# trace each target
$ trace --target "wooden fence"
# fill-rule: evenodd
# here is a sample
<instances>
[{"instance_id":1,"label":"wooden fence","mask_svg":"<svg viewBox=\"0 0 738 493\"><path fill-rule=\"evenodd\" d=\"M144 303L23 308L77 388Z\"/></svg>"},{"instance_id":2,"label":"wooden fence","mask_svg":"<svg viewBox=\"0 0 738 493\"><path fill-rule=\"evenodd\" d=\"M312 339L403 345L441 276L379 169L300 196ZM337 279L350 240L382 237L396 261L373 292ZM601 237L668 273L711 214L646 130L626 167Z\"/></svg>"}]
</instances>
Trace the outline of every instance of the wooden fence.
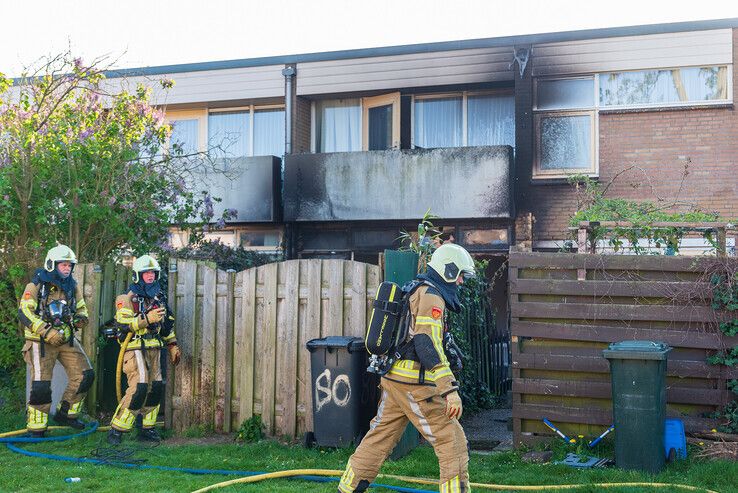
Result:
<instances>
[{"instance_id":1,"label":"wooden fence","mask_svg":"<svg viewBox=\"0 0 738 493\"><path fill-rule=\"evenodd\" d=\"M97 373L96 382L88 394L86 401L87 409L96 416L97 403L102 391L102 384L101 369L98 363L100 358L100 348L98 343L99 327L114 317L114 305L115 297L126 289L131 280L131 271L126 267L109 263L102 266L90 263L76 265L72 275L82 287L90 318L88 326L78 333L78 337ZM59 394L65 384L59 379Z\"/></svg>"},{"instance_id":2,"label":"wooden fence","mask_svg":"<svg viewBox=\"0 0 738 493\"><path fill-rule=\"evenodd\" d=\"M214 264L188 260L176 260L170 265L169 298L177 317L176 326L177 338L182 350L182 360L167 384L166 425L182 430L195 425L210 427L219 432L228 432L237 429L242 421L256 414L261 415L268 435L292 437L312 428L311 386L309 353L305 347L307 340L332 335L363 336L370 307L380 280L380 271L377 266L345 260L294 260L269 264L237 273L218 270Z\"/></svg>"},{"instance_id":3,"label":"wooden fence","mask_svg":"<svg viewBox=\"0 0 738 493\"><path fill-rule=\"evenodd\" d=\"M602 354L608 343L636 339L666 342L674 349L669 353L667 368L667 415L684 419L686 430L709 430L715 426L715 421L704 417L728 403L730 396L725 381L738 377L738 369L709 365L705 359L719 349L736 345L738 337L725 337L717 328L717 315L710 306L711 296L709 285L700 277L708 258L544 253L511 253L509 263L513 373L513 420L515 445L552 436L541 420L545 417L557 424L566 434L596 436L612 423L609 364Z\"/></svg>"}]
</instances>

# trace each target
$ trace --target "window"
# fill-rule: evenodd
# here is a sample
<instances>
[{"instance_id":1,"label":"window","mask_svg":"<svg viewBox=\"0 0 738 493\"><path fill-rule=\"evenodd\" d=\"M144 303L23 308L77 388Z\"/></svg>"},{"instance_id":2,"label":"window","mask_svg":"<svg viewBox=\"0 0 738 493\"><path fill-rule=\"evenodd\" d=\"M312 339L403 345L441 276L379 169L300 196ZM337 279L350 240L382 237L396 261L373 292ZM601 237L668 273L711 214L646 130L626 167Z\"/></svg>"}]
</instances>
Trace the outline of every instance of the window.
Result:
<instances>
[{"instance_id":1,"label":"window","mask_svg":"<svg viewBox=\"0 0 738 493\"><path fill-rule=\"evenodd\" d=\"M536 156L534 170L534 177L559 177L575 173L596 174L597 170L596 136L595 85L594 77L563 79L542 79L536 81L535 125L536 129Z\"/></svg>"},{"instance_id":2,"label":"window","mask_svg":"<svg viewBox=\"0 0 738 493\"><path fill-rule=\"evenodd\" d=\"M489 93L462 93L443 95L415 96L413 103L413 148L427 148L494 145L515 145L515 132L514 98L512 94Z\"/></svg>"},{"instance_id":3,"label":"window","mask_svg":"<svg viewBox=\"0 0 738 493\"><path fill-rule=\"evenodd\" d=\"M250 156L263 156L267 155L282 156L284 152L285 138L285 113L282 107L256 107L252 105L246 108L235 110L223 110L211 111L208 116L208 142L211 158L236 158Z\"/></svg>"},{"instance_id":4,"label":"window","mask_svg":"<svg viewBox=\"0 0 738 493\"><path fill-rule=\"evenodd\" d=\"M222 158L236 158L250 155L250 129L251 123L250 112L222 112L209 114L208 119L208 144L210 155L213 159Z\"/></svg>"},{"instance_id":5,"label":"window","mask_svg":"<svg viewBox=\"0 0 738 493\"><path fill-rule=\"evenodd\" d=\"M362 116L361 101L357 99L325 100L315 102L315 136L316 152L322 153L333 152L349 152L362 150L362 137L361 128Z\"/></svg>"},{"instance_id":6,"label":"window","mask_svg":"<svg viewBox=\"0 0 738 493\"><path fill-rule=\"evenodd\" d=\"M602 73L588 76L554 79L537 79L534 112L536 139L536 155L533 178L563 177L574 173L597 175L597 133L598 115L600 111L659 107L688 106L731 102L732 89L731 66L708 66L622 72Z\"/></svg>"},{"instance_id":7,"label":"window","mask_svg":"<svg viewBox=\"0 0 738 493\"><path fill-rule=\"evenodd\" d=\"M170 145L180 151L177 154L189 155L198 152L199 119L180 119L171 121L172 131L170 138Z\"/></svg>"},{"instance_id":8,"label":"window","mask_svg":"<svg viewBox=\"0 0 738 493\"><path fill-rule=\"evenodd\" d=\"M698 67L628 72L619 72L599 74L599 102L601 108L618 107L681 105L686 104L712 103L729 100L729 79L727 66L715 66L711 67Z\"/></svg>"},{"instance_id":9,"label":"window","mask_svg":"<svg viewBox=\"0 0 738 493\"><path fill-rule=\"evenodd\" d=\"M240 243L243 248L248 249L265 249L274 250L280 248L281 238L281 233L278 231L251 231L247 232L243 231L240 234Z\"/></svg>"}]
</instances>

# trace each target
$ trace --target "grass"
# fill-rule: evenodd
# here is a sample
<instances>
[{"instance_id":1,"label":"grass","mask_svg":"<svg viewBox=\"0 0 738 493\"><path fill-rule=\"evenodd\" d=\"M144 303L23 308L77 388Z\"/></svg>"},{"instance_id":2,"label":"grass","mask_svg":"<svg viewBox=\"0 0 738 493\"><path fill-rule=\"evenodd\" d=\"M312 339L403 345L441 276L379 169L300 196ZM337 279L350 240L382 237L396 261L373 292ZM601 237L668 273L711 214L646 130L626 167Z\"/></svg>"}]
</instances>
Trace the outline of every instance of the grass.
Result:
<instances>
[{"instance_id":1,"label":"grass","mask_svg":"<svg viewBox=\"0 0 738 493\"><path fill-rule=\"evenodd\" d=\"M108 466L75 464L22 456L0 446L0 491L40 492L93 491L107 492L126 491L190 491L237 477L217 475L193 475L185 473L126 469ZM627 472L612 468L580 471L563 466L529 464L522 461L520 451L489 455L472 454L470 462L471 477L474 482L532 485L609 482L669 482L704 487L723 492L738 492L738 464L725 461L703 462L690 459L669 466L661 473L655 476L634 472ZM142 448L133 457L146 459L146 464L198 468L210 468L252 471L276 471L301 468L343 469L351 450L307 450L297 445L285 445L271 440L252 444L208 443L207 438L186 440L184 444ZM422 477L438 477L438 464L431 448L421 447L397 463L388 461L382 469L384 473ZM264 492L336 492L336 483L321 484L295 480L273 480L266 483L233 486L218 491ZM80 457L89 455L94 448L106 446L104 433L97 433L90 436L66 442L23 445L26 450ZM0 430L16 429L23 426L23 415L0 413ZM653 488L615 488L607 492L653 492ZM432 490L430 486L405 484L382 478L379 482ZM555 444L555 458L562 458L567 450L564 444ZM64 477L81 477L81 483L64 483ZM576 490L582 492L601 491L593 486ZM599 455L606 456L607 449L602 449ZM123 442L137 447L136 441Z\"/></svg>"}]
</instances>

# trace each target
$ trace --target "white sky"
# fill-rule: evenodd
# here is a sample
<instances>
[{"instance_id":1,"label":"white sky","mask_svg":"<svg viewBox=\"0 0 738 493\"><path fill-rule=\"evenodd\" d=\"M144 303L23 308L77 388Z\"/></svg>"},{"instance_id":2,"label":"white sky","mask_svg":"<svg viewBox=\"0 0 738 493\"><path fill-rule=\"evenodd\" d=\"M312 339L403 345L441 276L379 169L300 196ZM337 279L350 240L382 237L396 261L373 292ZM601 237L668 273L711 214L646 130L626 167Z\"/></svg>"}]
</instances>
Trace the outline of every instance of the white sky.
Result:
<instances>
[{"instance_id":1,"label":"white sky","mask_svg":"<svg viewBox=\"0 0 738 493\"><path fill-rule=\"evenodd\" d=\"M105 54L118 59L117 67L137 67L303 53L570 30L738 17L738 0L363 0L85 0L0 0L0 72L13 77L43 56L58 54L70 46L74 54L88 60Z\"/></svg>"}]
</instances>

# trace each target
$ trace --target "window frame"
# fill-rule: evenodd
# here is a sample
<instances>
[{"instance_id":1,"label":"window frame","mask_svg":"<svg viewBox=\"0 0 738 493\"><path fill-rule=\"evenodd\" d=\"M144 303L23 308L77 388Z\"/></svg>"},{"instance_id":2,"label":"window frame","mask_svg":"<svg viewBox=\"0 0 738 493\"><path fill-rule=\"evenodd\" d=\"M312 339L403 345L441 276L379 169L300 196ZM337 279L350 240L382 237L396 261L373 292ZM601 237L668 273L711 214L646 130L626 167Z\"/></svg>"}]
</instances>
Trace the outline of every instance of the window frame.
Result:
<instances>
[{"instance_id":1,"label":"window frame","mask_svg":"<svg viewBox=\"0 0 738 493\"><path fill-rule=\"evenodd\" d=\"M364 104L364 97L356 96L358 97L335 97L316 99L311 101L310 141L310 152L314 154L319 153L326 153L322 150L318 151L317 117L317 104L319 101L323 101L353 99L358 99L361 116L359 125L362 138L361 149L354 151L342 151L345 152L368 152L364 147L363 137L364 129L364 113L365 109Z\"/></svg>"},{"instance_id":2,"label":"window frame","mask_svg":"<svg viewBox=\"0 0 738 493\"><path fill-rule=\"evenodd\" d=\"M597 85L595 96L595 103L599 111L604 113L621 111L625 110L675 108L687 108L701 106L721 106L733 104L733 64L717 64L715 65L697 65L673 67L665 67L631 70L627 70L600 72L595 74ZM709 67L726 67L727 89L728 98L717 100L701 100L680 102L660 103L646 103L604 106L600 104L599 86L600 88L599 80L601 76L605 76L612 74L630 73L656 71L668 71L695 68L707 68Z\"/></svg>"},{"instance_id":3,"label":"window frame","mask_svg":"<svg viewBox=\"0 0 738 493\"><path fill-rule=\"evenodd\" d=\"M598 113L599 79L596 74L588 75L563 76L534 78L533 111L534 139L534 160L532 174L532 180L560 179L575 174L582 174L594 178L599 176L599 117ZM580 116L588 115L593 120L590 131L591 149L590 153L591 163L590 168L561 168L554 170L541 170L541 135L540 120L544 117ZM554 80L593 80L593 105L568 108L544 109L538 109L538 89L539 81L551 81Z\"/></svg>"},{"instance_id":4,"label":"window frame","mask_svg":"<svg viewBox=\"0 0 738 493\"><path fill-rule=\"evenodd\" d=\"M534 158L532 180L542 180L564 178L573 174L583 174L595 178L599 176L599 114L613 112L664 109L673 109L699 107L720 107L734 104L733 85L733 64L728 64L705 64L674 67L666 67L626 70L617 70L584 74L577 74L534 78L533 97L534 141ZM600 77L615 73L662 71L709 67L726 67L727 89L727 99L715 100L708 100L662 103L649 103L603 106L600 101ZM593 156L592 165L588 171L581 168L562 168L558 170L541 170L540 165L541 152L540 127L541 115L572 116L586 113L590 114L593 120L592 133L593 144L592 148ZM575 80L578 79L593 79L593 106L576 107L561 109L538 109L538 86L540 81L563 80Z\"/></svg>"},{"instance_id":5,"label":"window frame","mask_svg":"<svg viewBox=\"0 0 738 493\"><path fill-rule=\"evenodd\" d=\"M258 105L252 104L237 107L217 108L211 108L206 111L206 124L205 133L208 150L209 148L209 130L207 122L210 115L220 113L249 112L249 130L248 155L239 157L254 157L254 115L256 111L265 110L281 109L286 112L286 108L285 104L272 104ZM284 154L284 148L282 153L279 157L281 158Z\"/></svg>"},{"instance_id":6,"label":"window frame","mask_svg":"<svg viewBox=\"0 0 738 493\"><path fill-rule=\"evenodd\" d=\"M199 109L197 110L181 110L167 111L165 114L165 120L168 124L172 124L177 121L184 120L198 120L198 140L196 148L198 153L207 152L208 131L207 124L208 109ZM171 139L168 139L165 148L165 152L169 152L171 144Z\"/></svg>"},{"instance_id":7,"label":"window frame","mask_svg":"<svg viewBox=\"0 0 738 493\"><path fill-rule=\"evenodd\" d=\"M454 97L462 97L462 143L460 147L468 147L468 97L473 96L514 96L514 89L509 88L503 89L458 91L422 94L412 94L410 109L410 149L416 149L415 138L415 101L426 99L438 99Z\"/></svg>"},{"instance_id":8,"label":"window frame","mask_svg":"<svg viewBox=\"0 0 738 493\"><path fill-rule=\"evenodd\" d=\"M593 177L597 177L599 172L598 145L598 137L599 133L597 113L595 110L548 110L534 113L535 143L535 155L533 171L533 179L562 178L574 174L581 174ZM547 117L573 117L576 116L590 116L592 123L590 130L590 152L591 166L588 168L560 168L549 170L545 170L541 168L541 131L540 119Z\"/></svg>"}]
</instances>

